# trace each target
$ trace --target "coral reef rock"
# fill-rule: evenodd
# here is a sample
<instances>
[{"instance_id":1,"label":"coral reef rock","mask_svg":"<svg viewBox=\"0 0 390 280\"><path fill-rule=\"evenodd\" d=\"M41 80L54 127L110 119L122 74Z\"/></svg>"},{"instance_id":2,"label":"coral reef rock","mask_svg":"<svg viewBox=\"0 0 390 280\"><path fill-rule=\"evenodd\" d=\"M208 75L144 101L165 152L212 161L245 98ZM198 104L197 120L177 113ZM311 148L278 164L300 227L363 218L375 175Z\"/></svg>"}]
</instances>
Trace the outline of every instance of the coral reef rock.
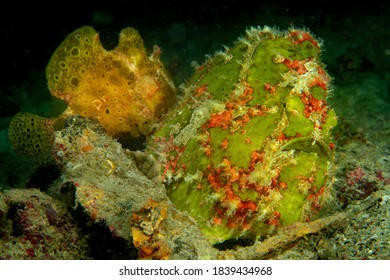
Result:
<instances>
[{"instance_id":1,"label":"coral reef rock","mask_svg":"<svg viewBox=\"0 0 390 280\"><path fill-rule=\"evenodd\" d=\"M212 245L195 220L184 211L180 211L169 199L159 176L159 165L146 153L130 151L122 148L120 144L106 134L98 124L81 117L71 117L67 120L65 129L56 132L55 141L56 160L62 171L62 175L49 191L53 196L57 196L67 204L77 222L87 228L89 232L96 232L104 237L93 238L95 242L90 249L96 258L96 247L102 251L108 243L107 251L112 252L112 244L122 244L115 247L115 255L110 258L167 259L260 259L277 249L285 247L306 235L316 233L333 224L342 222L348 215L344 213L337 213L331 216L308 222L299 222L280 229L279 233L261 242L254 242L241 247L236 244L228 250L222 250ZM132 253L135 249L137 253L135 257ZM102 255L107 259L107 254Z\"/></svg>"},{"instance_id":2,"label":"coral reef rock","mask_svg":"<svg viewBox=\"0 0 390 280\"><path fill-rule=\"evenodd\" d=\"M14 189L0 194L0 259L19 259L23 260L30 259L63 259L89 259L87 240L63 204L49 196L36 189Z\"/></svg>"},{"instance_id":3,"label":"coral reef rock","mask_svg":"<svg viewBox=\"0 0 390 280\"><path fill-rule=\"evenodd\" d=\"M103 225L111 234L111 239L118 240L123 244L121 250L127 250L130 257L130 250L135 248L138 252L138 257L144 259L184 259L215 258L216 252L210 245L195 223L187 216L177 210L167 197L164 186L157 180L152 180L155 176L153 170L157 165L151 163L150 159L142 161L150 163L142 165L145 172L149 174L149 178L138 170L137 162L143 157L139 152L133 152L122 148L118 142L105 134L100 125L82 117L70 117L67 121L64 129L56 132L55 141L56 160L62 171L62 175L58 182L52 187L51 193L60 197L74 211L81 214L77 217L86 217L84 223L91 225Z\"/></svg>"}]
</instances>

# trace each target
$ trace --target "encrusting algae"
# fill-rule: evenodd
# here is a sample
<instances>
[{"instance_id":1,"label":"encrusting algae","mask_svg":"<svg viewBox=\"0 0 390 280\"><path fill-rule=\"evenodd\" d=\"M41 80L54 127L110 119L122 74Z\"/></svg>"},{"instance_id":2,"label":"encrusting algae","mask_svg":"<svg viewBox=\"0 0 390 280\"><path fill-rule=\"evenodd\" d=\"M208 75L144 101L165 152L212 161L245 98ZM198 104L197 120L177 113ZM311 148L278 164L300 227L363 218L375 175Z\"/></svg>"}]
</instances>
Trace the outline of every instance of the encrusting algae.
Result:
<instances>
[{"instance_id":1,"label":"encrusting algae","mask_svg":"<svg viewBox=\"0 0 390 280\"><path fill-rule=\"evenodd\" d=\"M67 178L76 189L76 199L93 218L106 219L107 224L120 231L126 239L138 240L135 246L139 249L151 240L159 244L158 236L165 239L168 252L174 252L178 230L173 231L161 221L177 221L167 213L178 211L190 216L202 233L202 239L213 245L235 239L260 240L289 225L309 222L316 218L331 197L333 175L334 147L331 132L337 121L336 114L327 102L331 92L331 80L321 61L321 43L306 30L292 29L282 32L268 27L248 29L245 35L237 40L233 47L217 52L200 65L184 87L180 101L176 104L175 89L159 59L159 49L155 48L151 56L147 56L138 32L131 28L122 29L118 46L109 52L100 45L98 34L90 27L83 27L69 34L53 55L47 68L48 85L52 94L68 103L68 107L62 115L54 119L46 119L25 113L18 113L10 124L9 134L15 150L32 157L43 150L52 151ZM138 174L140 169L147 176L141 178L144 185L153 186L159 194L152 204L132 209L137 213L156 208L162 200L169 210L154 223L153 231L141 234L143 215L127 217L119 205L134 205L139 191L119 197L111 195L103 200L98 196L115 185L121 190L130 184L121 182L131 175ZM113 138L127 133L134 137L147 136L146 149L121 158L122 148ZM129 224L109 222L111 218L100 210L113 208L111 202ZM87 203L82 198L80 185L86 188L86 197L99 197ZM97 125L102 127L93 139L89 127ZM113 156L107 156L113 141L118 144L113 151ZM73 121L84 125L76 129L68 123ZM143 202L148 201L147 195L149 190L143 190ZM124 168L136 165L138 173ZM89 166L99 166L79 173ZM43 133L32 133L38 127ZM130 231L131 223L138 225Z\"/></svg>"}]
</instances>

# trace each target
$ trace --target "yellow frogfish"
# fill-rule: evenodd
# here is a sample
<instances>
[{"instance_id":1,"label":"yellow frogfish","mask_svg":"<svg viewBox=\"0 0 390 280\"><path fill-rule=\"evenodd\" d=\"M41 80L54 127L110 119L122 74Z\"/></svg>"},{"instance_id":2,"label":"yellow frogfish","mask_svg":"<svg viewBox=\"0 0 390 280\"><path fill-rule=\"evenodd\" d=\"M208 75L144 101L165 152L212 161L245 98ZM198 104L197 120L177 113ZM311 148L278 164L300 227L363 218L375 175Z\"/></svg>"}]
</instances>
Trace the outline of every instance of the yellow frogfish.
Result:
<instances>
[{"instance_id":1,"label":"yellow frogfish","mask_svg":"<svg viewBox=\"0 0 390 280\"><path fill-rule=\"evenodd\" d=\"M150 134L153 130L154 125L164 113L176 103L176 92L175 87L163 65L160 59L161 49L155 46L152 53L148 55L139 32L132 28L125 28L120 32L118 45L113 50L107 50L102 46L98 33L91 26L84 26L69 34L56 50L52 56L46 68L46 75L50 92L53 96L65 101L68 105L64 112L56 118L46 120L41 117L28 113L19 113L12 119L9 129L9 136L14 150L23 155L36 158L42 155L50 145L52 132L58 129L67 117L77 115L96 120L111 137L119 137L127 134L134 138ZM38 128L47 132L43 133L36 132ZM36 145L37 149L30 145ZM39 138L34 137L39 134Z\"/></svg>"}]
</instances>

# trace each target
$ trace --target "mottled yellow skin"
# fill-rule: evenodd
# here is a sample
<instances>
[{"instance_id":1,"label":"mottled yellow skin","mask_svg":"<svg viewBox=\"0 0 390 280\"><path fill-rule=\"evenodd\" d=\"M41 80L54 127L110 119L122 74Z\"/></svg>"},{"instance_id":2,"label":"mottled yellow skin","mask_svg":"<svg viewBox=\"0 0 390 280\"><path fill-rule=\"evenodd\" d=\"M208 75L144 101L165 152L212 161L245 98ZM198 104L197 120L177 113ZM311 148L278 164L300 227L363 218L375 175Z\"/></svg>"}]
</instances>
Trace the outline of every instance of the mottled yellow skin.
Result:
<instances>
[{"instance_id":1,"label":"mottled yellow skin","mask_svg":"<svg viewBox=\"0 0 390 280\"><path fill-rule=\"evenodd\" d=\"M68 107L62 116L79 115L98 120L107 132L113 136L129 133L134 137L150 133L150 127L175 102L175 89L168 77L159 58L160 51L157 47L149 58L146 52L142 39L137 31L132 28L125 28L120 33L118 46L110 51L105 50L100 42L98 33L91 26L85 26L70 33L57 49L51 58L46 70L49 88L52 95L61 99L68 103Z\"/></svg>"},{"instance_id":2,"label":"mottled yellow skin","mask_svg":"<svg viewBox=\"0 0 390 280\"><path fill-rule=\"evenodd\" d=\"M150 134L159 118L170 108L174 105L176 98L176 91L159 58L161 52L159 48L155 47L153 53L148 56L139 33L134 28L125 28L120 33L118 46L108 52L101 44L98 33L91 26L84 26L69 34L52 55L46 70L49 90L53 96L65 101L68 105L65 111L58 117L49 119L44 118L28 113L18 113L11 122L9 129L9 137L15 151L24 156L40 161L51 156L51 147L54 131L61 129L67 117L80 115L99 122L110 137L137 137Z\"/></svg>"}]
</instances>

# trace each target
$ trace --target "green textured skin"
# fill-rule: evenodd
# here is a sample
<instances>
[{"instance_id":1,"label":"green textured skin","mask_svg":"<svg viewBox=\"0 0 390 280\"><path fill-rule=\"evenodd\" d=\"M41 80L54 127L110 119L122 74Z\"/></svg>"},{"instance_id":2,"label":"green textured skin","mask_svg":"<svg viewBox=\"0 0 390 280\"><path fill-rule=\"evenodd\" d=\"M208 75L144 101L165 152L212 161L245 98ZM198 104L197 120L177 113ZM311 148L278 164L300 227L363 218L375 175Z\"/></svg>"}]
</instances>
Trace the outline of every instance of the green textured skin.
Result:
<instances>
[{"instance_id":1,"label":"green textured skin","mask_svg":"<svg viewBox=\"0 0 390 280\"><path fill-rule=\"evenodd\" d=\"M320 45L307 31L294 29L283 33L267 28L261 29L252 28L230 48L216 53L197 69L184 90L184 97L176 108L166 115L148 144L148 152L154 155L161 166L161 174L171 200L180 209L189 213L197 222L212 244L235 238L252 238L272 233L277 227L314 218L330 195L333 146L330 130L336 125L336 115L326 102L330 91L329 78L320 59Z\"/></svg>"}]
</instances>

